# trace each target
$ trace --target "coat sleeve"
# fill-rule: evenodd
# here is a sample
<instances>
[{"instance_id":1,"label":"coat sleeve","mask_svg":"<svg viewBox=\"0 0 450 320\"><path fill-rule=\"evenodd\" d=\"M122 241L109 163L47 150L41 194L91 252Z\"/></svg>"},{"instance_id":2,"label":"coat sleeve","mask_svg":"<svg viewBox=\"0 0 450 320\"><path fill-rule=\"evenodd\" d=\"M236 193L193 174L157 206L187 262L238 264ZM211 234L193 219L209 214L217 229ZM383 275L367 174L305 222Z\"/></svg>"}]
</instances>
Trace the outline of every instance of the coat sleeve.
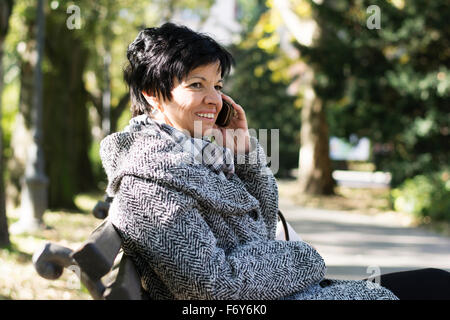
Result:
<instances>
[{"instance_id":1,"label":"coat sleeve","mask_svg":"<svg viewBox=\"0 0 450 320\"><path fill-rule=\"evenodd\" d=\"M270 240L253 242L238 246L233 252L226 252L217 246L217 240L197 209L195 200L191 197L159 182L153 182L133 176L127 176L123 178L119 193L116 197L119 218L112 221L127 239L126 243L133 243L133 253L143 258L147 267L153 270L177 299L275 299L287 296L300 291L322 279L325 272L324 260L311 246L303 242L291 242Z\"/></svg>"},{"instance_id":2,"label":"coat sleeve","mask_svg":"<svg viewBox=\"0 0 450 320\"><path fill-rule=\"evenodd\" d=\"M247 191L259 201L262 214L265 221L270 239L275 239L278 213L278 188L276 180L272 172L268 166L264 150L255 137L251 136L250 141L250 150L247 154L237 155L234 156L235 168L235 172L244 184Z\"/></svg>"}]
</instances>

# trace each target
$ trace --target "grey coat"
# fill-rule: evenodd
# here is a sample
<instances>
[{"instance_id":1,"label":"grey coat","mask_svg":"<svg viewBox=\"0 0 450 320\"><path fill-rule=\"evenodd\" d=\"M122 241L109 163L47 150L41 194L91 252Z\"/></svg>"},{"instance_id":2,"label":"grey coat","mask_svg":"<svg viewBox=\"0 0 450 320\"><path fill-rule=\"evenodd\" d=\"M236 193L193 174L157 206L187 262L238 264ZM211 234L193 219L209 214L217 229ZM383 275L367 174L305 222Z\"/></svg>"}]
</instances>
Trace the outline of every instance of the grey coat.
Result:
<instances>
[{"instance_id":1,"label":"grey coat","mask_svg":"<svg viewBox=\"0 0 450 320\"><path fill-rule=\"evenodd\" d=\"M180 146L173 134L174 129L141 116L132 119L128 128L122 132L111 134L101 142L100 154L108 179L107 193L115 198L110 209L110 218L123 239L125 253L131 256L140 274L144 288L151 299L397 299L388 289L361 281L349 281L335 280L323 282L326 269L324 261L317 251L305 241L274 241L277 221L278 195L276 180L267 168L264 151L256 139L252 137L252 151L245 155L245 163L235 157L231 170L220 170L221 166L210 166L193 161L193 154ZM218 148L216 144L201 140L205 145Z\"/></svg>"}]
</instances>

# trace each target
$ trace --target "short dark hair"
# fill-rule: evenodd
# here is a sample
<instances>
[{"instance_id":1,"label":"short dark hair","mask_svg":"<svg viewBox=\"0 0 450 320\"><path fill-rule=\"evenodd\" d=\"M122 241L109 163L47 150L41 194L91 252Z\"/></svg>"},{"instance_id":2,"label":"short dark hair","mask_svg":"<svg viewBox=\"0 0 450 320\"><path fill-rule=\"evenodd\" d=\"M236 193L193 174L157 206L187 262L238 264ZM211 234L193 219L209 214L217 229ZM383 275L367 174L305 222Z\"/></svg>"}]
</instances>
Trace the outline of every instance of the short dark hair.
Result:
<instances>
[{"instance_id":1,"label":"short dark hair","mask_svg":"<svg viewBox=\"0 0 450 320\"><path fill-rule=\"evenodd\" d=\"M131 107L132 117L143 114L150 114L151 108L142 94L142 90L156 96L160 96L170 101L172 97L171 92L174 86L175 76L180 82L195 68L212 63L219 62L222 78L228 75L234 62L232 55L223 47L210 37L205 34L196 32L186 27L170 23L166 23L159 27L142 29L135 40L128 46L127 55L129 62L124 71L124 79L130 89Z\"/></svg>"}]
</instances>

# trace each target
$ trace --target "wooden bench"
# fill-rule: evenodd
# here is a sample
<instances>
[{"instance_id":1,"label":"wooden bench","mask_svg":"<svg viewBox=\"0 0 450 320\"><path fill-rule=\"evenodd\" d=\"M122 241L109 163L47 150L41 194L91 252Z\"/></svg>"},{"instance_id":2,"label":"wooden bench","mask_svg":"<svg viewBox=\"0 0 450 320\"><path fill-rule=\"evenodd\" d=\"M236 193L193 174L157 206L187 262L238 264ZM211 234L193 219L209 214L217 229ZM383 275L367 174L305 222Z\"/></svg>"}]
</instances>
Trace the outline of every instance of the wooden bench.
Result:
<instances>
[{"instance_id":1,"label":"wooden bench","mask_svg":"<svg viewBox=\"0 0 450 320\"><path fill-rule=\"evenodd\" d=\"M74 271L79 277L82 284L86 287L93 299L100 300L131 300L139 300L144 299L140 278L132 261L128 256L124 255L121 249L122 240L110 221L106 219L97 227L79 249L74 251L58 244L46 243L43 248L35 252L32 260L35 268L39 275L47 279L53 280L57 279L62 275L64 268ZM99 218L106 218L108 213L109 203L105 201L99 201L93 211L94 215Z\"/></svg>"},{"instance_id":2,"label":"wooden bench","mask_svg":"<svg viewBox=\"0 0 450 320\"><path fill-rule=\"evenodd\" d=\"M40 276L50 280L58 279L62 275L64 268L75 271L79 277L82 284L86 287L93 299L98 300L142 300L147 298L141 286L140 278L133 262L121 249L122 243L121 239L111 222L107 219L109 207L112 198L106 198L106 201L99 201L93 210L94 217L105 219L91 234L86 242L78 249L74 251L66 247L52 243L46 243L43 248L35 252L32 259L34 267ZM286 240L290 240L286 222L280 210L278 214L285 230Z\"/></svg>"}]
</instances>

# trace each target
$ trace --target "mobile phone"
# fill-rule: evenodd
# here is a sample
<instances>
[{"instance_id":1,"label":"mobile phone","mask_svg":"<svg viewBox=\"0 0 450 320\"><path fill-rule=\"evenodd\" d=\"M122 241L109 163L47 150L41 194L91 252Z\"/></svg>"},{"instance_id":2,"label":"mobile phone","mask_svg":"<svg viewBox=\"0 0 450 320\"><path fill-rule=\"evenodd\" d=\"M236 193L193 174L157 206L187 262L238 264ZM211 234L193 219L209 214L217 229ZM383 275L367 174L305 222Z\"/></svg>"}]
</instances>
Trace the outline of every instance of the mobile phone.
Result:
<instances>
[{"instance_id":1,"label":"mobile phone","mask_svg":"<svg viewBox=\"0 0 450 320\"><path fill-rule=\"evenodd\" d=\"M221 111L220 111L216 120L216 123L218 126L225 127L229 125L231 121L233 114L233 108L230 103L223 99L222 98L222 103L223 103Z\"/></svg>"}]
</instances>

